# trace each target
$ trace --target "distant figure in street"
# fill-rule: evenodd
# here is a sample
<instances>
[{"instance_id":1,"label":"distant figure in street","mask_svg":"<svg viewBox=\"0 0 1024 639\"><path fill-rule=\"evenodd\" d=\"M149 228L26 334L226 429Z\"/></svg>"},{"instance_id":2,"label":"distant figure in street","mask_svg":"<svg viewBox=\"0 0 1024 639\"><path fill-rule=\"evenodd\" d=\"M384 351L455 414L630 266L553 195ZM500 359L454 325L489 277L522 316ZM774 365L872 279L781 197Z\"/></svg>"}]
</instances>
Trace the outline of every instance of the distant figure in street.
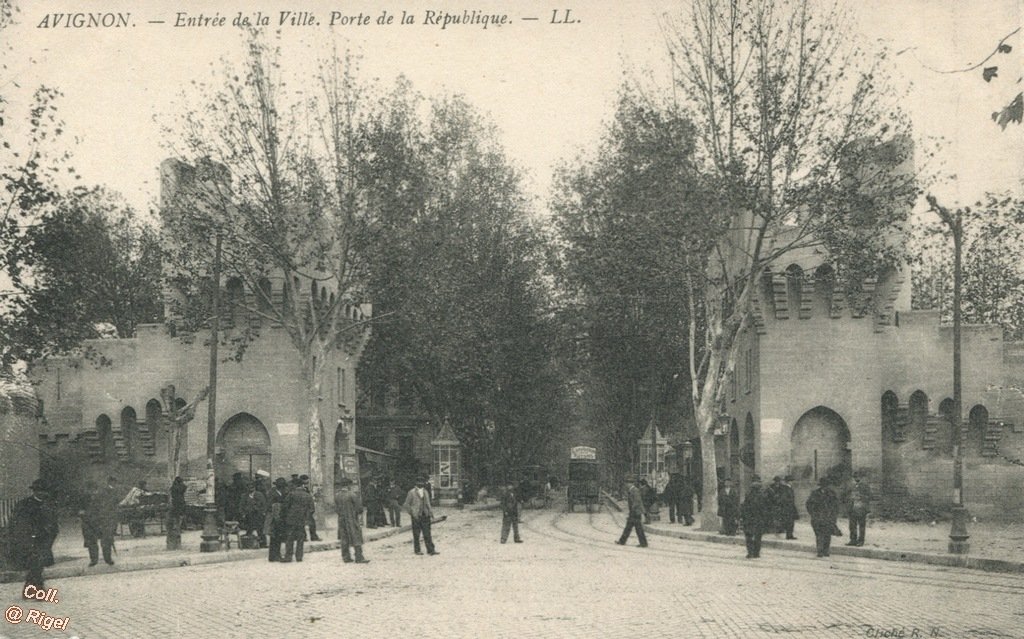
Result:
<instances>
[{"instance_id":1,"label":"distant figure in street","mask_svg":"<svg viewBox=\"0 0 1024 639\"><path fill-rule=\"evenodd\" d=\"M377 510L378 512L378 504L380 497L376 481L371 477L362 490L362 502L366 510L365 522L367 528L376 528L379 524Z\"/></svg>"},{"instance_id":2,"label":"distant figure in street","mask_svg":"<svg viewBox=\"0 0 1024 639\"><path fill-rule=\"evenodd\" d=\"M181 534L186 516L186 503L185 499L186 485L181 477L177 476L173 480L169 490L169 507L167 515L167 535L166 546L167 550L179 550L181 546Z\"/></svg>"},{"instance_id":3,"label":"distant figure in street","mask_svg":"<svg viewBox=\"0 0 1024 639\"><path fill-rule=\"evenodd\" d=\"M83 531L85 546L88 550L90 559L89 567L97 565L101 546L103 558L106 564L113 565L112 552L118 521L118 491L114 486L116 479L110 476L104 486L91 492L83 516Z\"/></svg>"},{"instance_id":4,"label":"distant figure in street","mask_svg":"<svg viewBox=\"0 0 1024 639\"><path fill-rule=\"evenodd\" d=\"M238 509L241 527L247 535L256 537L259 547L264 547L264 524L266 512L266 497L256 489L255 482L248 482L247 487L247 492L241 497Z\"/></svg>"},{"instance_id":5,"label":"distant figure in street","mask_svg":"<svg viewBox=\"0 0 1024 639\"><path fill-rule=\"evenodd\" d=\"M866 520L870 507L870 502L872 498L870 487L864 482L859 474L854 474L853 483L849 490L846 502L849 520L850 532L850 540L846 545L853 546L863 546L865 540Z\"/></svg>"},{"instance_id":6,"label":"distant figure in street","mask_svg":"<svg viewBox=\"0 0 1024 639\"><path fill-rule=\"evenodd\" d=\"M688 478L680 473L673 473L664 492L664 496L669 506L670 523L680 523L689 526L693 524L693 490Z\"/></svg>"},{"instance_id":7,"label":"distant figure in street","mask_svg":"<svg viewBox=\"0 0 1024 639\"><path fill-rule=\"evenodd\" d=\"M307 525L309 529L309 537L310 541L319 541L322 539L317 535L317 530L315 512L315 507L316 499L313 493L310 482L310 477L304 474L299 476L300 486L313 497L314 509L307 522Z\"/></svg>"},{"instance_id":8,"label":"distant figure in street","mask_svg":"<svg viewBox=\"0 0 1024 639\"><path fill-rule=\"evenodd\" d=\"M616 542L619 545L624 545L635 527L640 548L648 546L643 526L643 518L645 511L640 485L647 482L640 478L638 481L629 485L627 492L627 505L628 511L626 524L622 534Z\"/></svg>"},{"instance_id":9,"label":"distant figure in street","mask_svg":"<svg viewBox=\"0 0 1024 639\"><path fill-rule=\"evenodd\" d=\"M644 510L644 523L650 523L652 510L657 499L657 493L655 489L649 485L646 479L639 479L639 488Z\"/></svg>"},{"instance_id":10,"label":"distant figure in street","mask_svg":"<svg viewBox=\"0 0 1024 639\"><path fill-rule=\"evenodd\" d=\"M246 486L246 482L241 472L235 472L232 476L232 480L226 489L224 504L225 513L224 514L225 520L240 522L242 521L242 516L239 509L243 496L247 494Z\"/></svg>"},{"instance_id":11,"label":"distant figure in street","mask_svg":"<svg viewBox=\"0 0 1024 639\"><path fill-rule=\"evenodd\" d=\"M285 555L280 562L291 562L293 558L298 562L303 561L304 545L306 538L306 526L309 520L313 515L315 508L312 495L303 488L300 478L299 484L295 485L285 498L284 507L284 523L286 531Z\"/></svg>"},{"instance_id":12,"label":"distant figure in street","mask_svg":"<svg viewBox=\"0 0 1024 639\"><path fill-rule=\"evenodd\" d=\"M404 504L404 508L411 516L414 550L415 554L422 554L420 547L420 537L422 533L428 555L438 555L434 545L431 534L432 511L429 493L427 489L428 482L426 477L420 477L415 487L408 492Z\"/></svg>"},{"instance_id":13,"label":"distant figure in street","mask_svg":"<svg viewBox=\"0 0 1024 639\"><path fill-rule=\"evenodd\" d=\"M719 533L725 535L732 536L736 535L738 527L739 507L739 499L732 485L731 480L725 479L722 483L722 487L719 492L718 497L718 515L722 521L722 527Z\"/></svg>"},{"instance_id":14,"label":"distant figure in street","mask_svg":"<svg viewBox=\"0 0 1024 639\"><path fill-rule=\"evenodd\" d=\"M772 503L768 494L762 487L760 476L754 475L749 489L741 507L740 512L747 550L747 559L759 559L763 534L770 528L772 517Z\"/></svg>"},{"instance_id":15,"label":"distant figure in street","mask_svg":"<svg viewBox=\"0 0 1024 639\"><path fill-rule=\"evenodd\" d=\"M335 493L335 503L338 520L338 538L340 543L343 562L350 563L354 561L350 549L354 547L355 563L368 563L363 554L363 539L359 520L362 510L362 506L359 496L351 489L353 482L348 478L341 478L338 483L338 488Z\"/></svg>"},{"instance_id":16,"label":"distant figure in street","mask_svg":"<svg viewBox=\"0 0 1024 639\"><path fill-rule=\"evenodd\" d=\"M287 529L285 522L285 504L287 493L287 480L279 476L275 481L271 496L270 508L268 514L268 523L264 525L269 529L270 540L268 561L275 562L282 561L281 546L286 541Z\"/></svg>"},{"instance_id":17,"label":"distant figure in street","mask_svg":"<svg viewBox=\"0 0 1024 639\"><path fill-rule=\"evenodd\" d=\"M797 539L793 535L795 520L799 518L799 514L795 504L795 495L790 483L792 476L786 476L784 480L781 476L774 476L772 485L769 489L774 509L774 529L776 533L784 532L788 540Z\"/></svg>"},{"instance_id":18,"label":"distant figure in street","mask_svg":"<svg viewBox=\"0 0 1024 639\"><path fill-rule=\"evenodd\" d=\"M502 512L502 523L500 543L506 544L510 528L513 530L514 543L522 543L518 527L520 511L520 498L514 485L509 483L506 488L501 500Z\"/></svg>"},{"instance_id":19,"label":"distant figure in street","mask_svg":"<svg viewBox=\"0 0 1024 639\"><path fill-rule=\"evenodd\" d=\"M58 533L58 520L56 511L50 502L48 492L42 481L37 479L29 486L33 494L17 502L14 508L9 529L9 536L12 548L12 556L17 568L26 570L25 587L32 585L38 589L44 590L43 572L45 567L53 565L52 545ZM23 598L29 598L23 592Z\"/></svg>"},{"instance_id":20,"label":"distant figure in street","mask_svg":"<svg viewBox=\"0 0 1024 639\"><path fill-rule=\"evenodd\" d=\"M389 485L387 498L388 500L388 512L390 519L390 525L393 527L400 527L401 523L401 514L402 508L401 501L405 494L398 485L396 481L391 480Z\"/></svg>"},{"instance_id":21,"label":"distant figure in street","mask_svg":"<svg viewBox=\"0 0 1024 639\"><path fill-rule=\"evenodd\" d=\"M839 502L837 496L829 485L829 481L826 477L822 477L819 482L819 487L812 491L806 503L806 507L810 517L816 540L817 557L826 557L830 555L831 538L836 527L837 518L839 509Z\"/></svg>"}]
</instances>

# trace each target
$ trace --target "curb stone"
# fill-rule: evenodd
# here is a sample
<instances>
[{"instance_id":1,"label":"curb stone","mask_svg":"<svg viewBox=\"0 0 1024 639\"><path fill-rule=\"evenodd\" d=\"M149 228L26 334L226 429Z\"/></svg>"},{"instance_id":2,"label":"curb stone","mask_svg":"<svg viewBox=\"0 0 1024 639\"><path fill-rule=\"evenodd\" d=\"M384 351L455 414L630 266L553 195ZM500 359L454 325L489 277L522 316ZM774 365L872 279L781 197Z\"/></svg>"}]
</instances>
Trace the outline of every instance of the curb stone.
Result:
<instances>
[{"instance_id":1,"label":"curb stone","mask_svg":"<svg viewBox=\"0 0 1024 639\"><path fill-rule=\"evenodd\" d=\"M1024 562L962 555L945 555L915 551L909 551L875 548L841 546L832 546L831 555L859 557L888 561L918 563L948 567L962 568L992 572L1024 574ZM745 546L745 539L740 535L732 536L689 530L668 530L656 524L645 524L645 532L650 535L664 536L687 540L733 545ZM805 543L796 543L773 539L762 539L762 547L792 551L814 553L815 546ZM621 513L623 507L605 494L606 501Z\"/></svg>"},{"instance_id":2,"label":"curb stone","mask_svg":"<svg viewBox=\"0 0 1024 639\"><path fill-rule=\"evenodd\" d=\"M266 560L266 552L240 551L221 551L209 553L190 553L185 556L167 556L155 555L148 557L136 564L115 563L114 567L96 568L91 569L85 565L61 566L46 569L44 575L46 580L93 576L127 572L196 566L247 560ZM399 527L389 528L383 532L370 534L364 529L364 543L370 543L412 530L411 524ZM307 542L305 546L305 554L340 549L340 541ZM2 571L0 575L0 583L17 583L24 579L24 571ZM434 518L432 523L441 523L447 519L447 514ZM369 529L375 531L379 529Z\"/></svg>"}]
</instances>

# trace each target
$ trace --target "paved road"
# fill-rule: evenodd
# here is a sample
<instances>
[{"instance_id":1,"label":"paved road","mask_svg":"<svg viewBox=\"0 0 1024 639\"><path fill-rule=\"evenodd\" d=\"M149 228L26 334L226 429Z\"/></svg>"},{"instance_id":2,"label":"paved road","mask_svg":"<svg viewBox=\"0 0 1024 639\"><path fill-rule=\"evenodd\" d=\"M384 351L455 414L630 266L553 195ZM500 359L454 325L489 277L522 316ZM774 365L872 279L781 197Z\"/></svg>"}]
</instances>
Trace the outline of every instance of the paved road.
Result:
<instances>
[{"instance_id":1,"label":"paved road","mask_svg":"<svg viewBox=\"0 0 1024 639\"><path fill-rule=\"evenodd\" d=\"M369 565L342 564L338 552L311 553L303 563L270 564L260 560L52 581L60 601L33 606L70 621L68 633L0 621L0 637L206 637L546 637L667 636L683 638L780 637L1024 637L1024 581L1021 577L852 558L819 559L802 553L769 551L759 560L745 560L742 548L654 537L648 549L613 544L621 526L610 514L566 514L552 510L526 512L522 544L497 544L500 518L496 512L458 512L434 529L440 556L414 556L406 535L368 545ZM17 586L0 587L4 607L22 605Z\"/></svg>"}]
</instances>

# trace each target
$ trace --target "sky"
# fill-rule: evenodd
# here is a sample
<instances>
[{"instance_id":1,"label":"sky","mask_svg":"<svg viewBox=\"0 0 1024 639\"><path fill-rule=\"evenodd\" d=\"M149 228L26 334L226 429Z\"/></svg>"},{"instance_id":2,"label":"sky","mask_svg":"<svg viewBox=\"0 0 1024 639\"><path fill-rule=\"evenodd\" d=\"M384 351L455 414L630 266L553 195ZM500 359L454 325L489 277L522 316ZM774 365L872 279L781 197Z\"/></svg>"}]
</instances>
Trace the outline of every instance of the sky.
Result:
<instances>
[{"instance_id":1,"label":"sky","mask_svg":"<svg viewBox=\"0 0 1024 639\"><path fill-rule=\"evenodd\" d=\"M236 60L242 52L240 29L230 26L234 17L261 11L276 23L282 11L309 11L320 24L283 27L280 39L285 67L300 83L315 49L332 45L361 52L364 75L387 82L404 73L423 94L460 93L494 120L509 156L528 172L528 187L542 210L550 189L552 168L565 158L595 148L614 107L616 91L628 69L645 69L666 86L671 76L659 26L659 15L679 11L683 3L660 0L507 0L395 2L289 0L177 1L13 0L20 8L15 24L0 35L12 49L1 88L9 100L10 135L16 139L23 124L14 116L39 84L58 87L64 93L59 105L78 170L86 184L102 184L122 193L131 204L144 211L158 200L158 163L170 154L159 124L174 114L192 80L210 78L211 64L223 56ZM970 204L987 191L1020 191L1024 151L1020 125L1001 131L989 116L1020 90L1020 34L1009 39L1014 54L998 56L1000 70L996 81L986 85L980 72L945 74L932 71L964 68L981 60L1022 21L1024 0L987 0L983 4L949 0L863 0L849 4L855 30L867 44L884 43L902 54L893 58L895 77L909 88L905 104L920 140L944 138L939 169L957 176L933 187L949 205ZM73 12L130 12L130 28L40 28L48 14ZM461 13L465 10L508 15L510 23L504 26L463 25L444 27L422 23L427 11ZM175 27L181 11L188 17L225 17L226 26ZM370 25L327 25L332 10L348 16L368 15ZM402 9L415 17L414 25L398 25ZM384 10L395 16L392 25L376 24Z\"/></svg>"}]
</instances>

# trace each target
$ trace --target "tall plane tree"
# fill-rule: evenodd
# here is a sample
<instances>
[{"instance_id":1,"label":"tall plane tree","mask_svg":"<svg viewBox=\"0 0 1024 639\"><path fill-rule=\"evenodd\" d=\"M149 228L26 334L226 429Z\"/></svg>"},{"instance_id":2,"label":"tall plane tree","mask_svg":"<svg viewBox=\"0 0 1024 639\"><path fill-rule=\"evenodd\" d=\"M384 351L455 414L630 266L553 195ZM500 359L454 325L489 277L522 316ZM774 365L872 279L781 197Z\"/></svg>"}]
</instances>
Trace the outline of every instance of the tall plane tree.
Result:
<instances>
[{"instance_id":1,"label":"tall plane tree","mask_svg":"<svg viewBox=\"0 0 1024 639\"><path fill-rule=\"evenodd\" d=\"M309 437L310 476L314 494L319 496L323 481L320 400L324 390L328 362L339 347L353 348L367 327L368 318L354 317L345 311L361 302L353 240L364 202L353 166L365 149L359 140L367 99L351 59L333 56L301 84L311 89L305 93L290 90L283 80L277 52L253 34L241 69L226 63L215 84L203 87L201 105L182 114L178 124L184 132L178 152L195 163L194 187L165 210L165 226L174 231L170 278L183 297L177 312L186 329L196 329L208 319L207 299L215 237L221 237L224 276L242 281L245 293L225 299L225 313L239 308L283 329L290 339L303 376ZM265 282L272 277L284 283L284 304L274 303ZM246 344L255 336L245 328L235 342L237 357L243 357ZM330 289L330 296L310 292Z\"/></svg>"},{"instance_id":2,"label":"tall plane tree","mask_svg":"<svg viewBox=\"0 0 1024 639\"><path fill-rule=\"evenodd\" d=\"M837 272L836 293L861 299L862 282L883 273L900 259L898 243L887 241L906 216L916 191L912 174L901 170L912 156L907 120L894 104L893 93L884 80L885 52L866 52L850 39L852 28L837 9L819 11L820 3L803 0L693 0L688 15L664 20L666 40L679 82L679 93L699 132L696 155L719 206L707 221L715 245L692 270L690 303L703 311L703 338L691 340L689 361L692 402L702 445L704 509L714 513L717 505L717 481L714 437L729 377L733 375L742 334L751 326L753 303L765 273L795 251L821 247ZM690 313L691 332L699 328L697 312ZM717 523L705 517L705 528Z\"/></svg>"}]
</instances>

